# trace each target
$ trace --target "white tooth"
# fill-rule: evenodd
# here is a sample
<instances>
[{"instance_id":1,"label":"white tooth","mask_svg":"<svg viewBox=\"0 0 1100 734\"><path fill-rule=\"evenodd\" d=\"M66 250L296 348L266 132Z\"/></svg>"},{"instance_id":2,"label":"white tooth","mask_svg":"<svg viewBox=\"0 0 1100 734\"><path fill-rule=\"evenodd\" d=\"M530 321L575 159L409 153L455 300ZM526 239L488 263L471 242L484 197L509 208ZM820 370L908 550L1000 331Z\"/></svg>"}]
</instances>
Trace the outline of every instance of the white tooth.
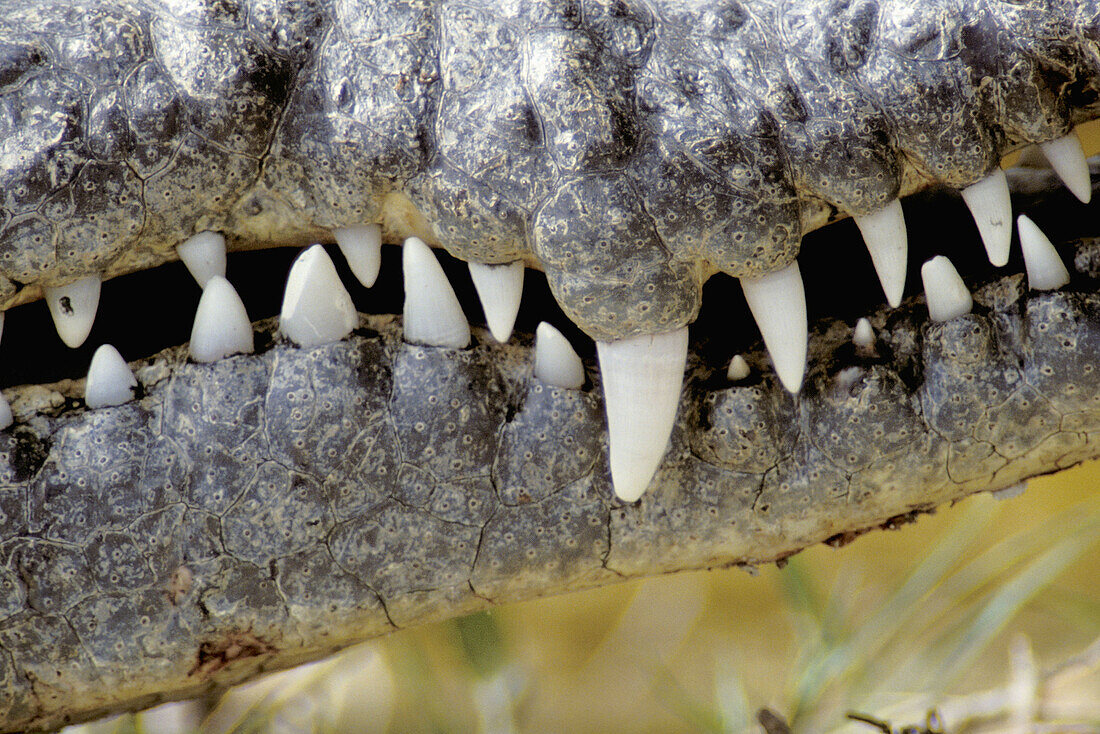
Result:
<instances>
[{"instance_id":1,"label":"white tooth","mask_svg":"<svg viewBox=\"0 0 1100 734\"><path fill-rule=\"evenodd\" d=\"M488 322L489 329L496 341L504 344L510 337L520 305L524 274L524 264L521 260L501 265L489 265L473 262L469 263L470 273Z\"/></svg>"},{"instance_id":2,"label":"white tooth","mask_svg":"<svg viewBox=\"0 0 1100 734\"><path fill-rule=\"evenodd\" d=\"M867 318L860 318L855 326L852 339L855 346L862 349L868 350L874 347L875 341L875 336L873 328L871 324Z\"/></svg>"},{"instance_id":3,"label":"white tooth","mask_svg":"<svg viewBox=\"0 0 1100 734\"><path fill-rule=\"evenodd\" d=\"M744 358L739 354L733 357L730 362L727 371L727 378L729 381L736 382L744 379L748 377L750 373L750 369Z\"/></svg>"},{"instance_id":4,"label":"white tooth","mask_svg":"<svg viewBox=\"0 0 1100 734\"><path fill-rule=\"evenodd\" d=\"M369 288L375 283L379 272L381 259L381 226L377 224L369 224L345 227L334 230L334 235L338 246L353 273L362 285Z\"/></svg>"},{"instance_id":5,"label":"white tooth","mask_svg":"<svg viewBox=\"0 0 1100 734\"><path fill-rule=\"evenodd\" d=\"M972 297L964 282L949 259L943 256L936 256L923 264L921 274L930 318L936 322L944 322L961 315L969 313L972 307Z\"/></svg>"},{"instance_id":6,"label":"white tooth","mask_svg":"<svg viewBox=\"0 0 1100 734\"><path fill-rule=\"evenodd\" d=\"M985 178L963 189L961 193L964 201L970 210L981 235L990 262L997 267L1001 267L1008 263L1012 231L1012 214L1010 197L1006 175L1002 169L997 168Z\"/></svg>"},{"instance_id":7,"label":"white tooth","mask_svg":"<svg viewBox=\"0 0 1100 734\"><path fill-rule=\"evenodd\" d=\"M215 275L225 277L226 271L226 245L224 236L220 233L211 231L203 231L191 237L183 243L177 246L177 253L200 287L204 287L211 277Z\"/></svg>"},{"instance_id":8,"label":"white tooth","mask_svg":"<svg viewBox=\"0 0 1100 734\"><path fill-rule=\"evenodd\" d=\"M202 363L214 362L234 354L253 352L253 335L249 319L243 303L234 288L225 278L215 275L210 278L205 286L197 309L189 346L192 360Z\"/></svg>"},{"instance_id":9,"label":"white tooth","mask_svg":"<svg viewBox=\"0 0 1100 734\"><path fill-rule=\"evenodd\" d=\"M1032 290L1054 290L1066 285L1070 280L1069 274L1058 253L1049 239L1029 217L1021 214L1018 218L1017 223L1029 285Z\"/></svg>"},{"instance_id":10,"label":"white tooth","mask_svg":"<svg viewBox=\"0 0 1100 734\"><path fill-rule=\"evenodd\" d=\"M645 335L609 342L597 342L597 350L603 385L609 430L611 476L615 494L625 502L636 501L647 488L665 453L674 423L686 365L688 329L684 327L676 331L652 335Z\"/></svg>"},{"instance_id":11,"label":"white tooth","mask_svg":"<svg viewBox=\"0 0 1100 734\"><path fill-rule=\"evenodd\" d=\"M808 327L804 287L797 262L783 269L754 279L742 278L740 282L750 309L759 328L780 380L789 392L797 393L801 386L806 366L808 339Z\"/></svg>"},{"instance_id":12,"label":"white tooth","mask_svg":"<svg viewBox=\"0 0 1100 734\"><path fill-rule=\"evenodd\" d=\"M101 286L101 278L97 275L92 275L63 286L44 288L45 297L58 334L64 343L71 348L77 348L85 341L93 325L99 301Z\"/></svg>"},{"instance_id":13,"label":"white tooth","mask_svg":"<svg viewBox=\"0 0 1100 734\"><path fill-rule=\"evenodd\" d=\"M900 304L905 286L907 263L907 234L903 211L899 199L879 210L868 215L854 217L864 239L888 302L890 306L896 307Z\"/></svg>"},{"instance_id":14,"label":"white tooth","mask_svg":"<svg viewBox=\"0 0 1100 734\"><path fill-rule=\"evenodd\" d=\"M343 339L358 325L358 316L349 294L343 285L333 263L323 247L317 243L300 254L294 263L288 277L280 317L280 332L302 347L309 348Z\"/></svg>"},{"instance_id":15,"label":"white tooth","mask_svg":"<svg viewBox=\"0 0 1100 734\"><path fill-rule=\"evenodd\" d=\"M470 332L468 323L452 287L431 249L419 238L409 237L403 247L403 269L405 294L404 311L404 337L407 342L439 347L464 348L470 343Z\"/></svg>"},{"instance_id":16,"label":"white tooth","mask_svg":"<svg viewBox=\"0 0 1100 734\"><path fill-rule=\"evenodd\" d=\"M534 375L543 382L559 387L573 389L580 389L585 381L585 374L581 360L567 339L554 326L542 321L536 330Z\"/></svg>"},{"instance_id":17,"label":"white tooth","mask_svg":"<svg viewBox=\"0 0 1100 734\"><path fill-rule=\"evenodd\" d=\"M99 347L93 356L87 376L85 392L85 401L88 407L94 409L103 407L120 405L133 399L138 384L131 370L116 348L107 343Z\"/></svg>"},{"instance_id":18,"label":"white tooth","mask_svg":"<svg viewBox=\"0 0 1100 734\"><path fill-rule=\"evenodd\" d=\"M0 392L0 430L5 429L13 424L14 420L11 408L6 398Z\"/></svg>"},{"instance_id":19,"label":"white tooth","mask_svg":"<svg viewBox=\"0 0 1100 734\"><path fill-rule=\"evenodd\" d=\"M1040 148L1055 171L1070 191L1082 202L1089 203L1091 196L1091 185L1089 169L1080 141L1075 133L1071 133L1059 139L1040 144Z\"/></svg>"}]
</instances>

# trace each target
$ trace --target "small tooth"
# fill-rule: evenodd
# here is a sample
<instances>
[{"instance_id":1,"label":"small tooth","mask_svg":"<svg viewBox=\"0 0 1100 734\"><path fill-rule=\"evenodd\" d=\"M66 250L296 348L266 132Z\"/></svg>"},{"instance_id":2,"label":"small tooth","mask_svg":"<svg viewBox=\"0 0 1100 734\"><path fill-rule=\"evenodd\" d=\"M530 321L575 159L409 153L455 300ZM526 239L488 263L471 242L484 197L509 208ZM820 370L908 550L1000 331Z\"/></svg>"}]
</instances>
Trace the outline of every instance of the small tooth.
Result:
<instances>
[{"instance_id":1,"label":"small tooth","mask_svg":"<svg viewBox=\"0 0 1100 734\"><path fill-rule=\"evenodd\" d=\"M581 360L567 339L554 326L542 321L536 330L534 375L541 381L554 386L571 389L580 389L585 381L585 374Z\"/></svg>"},{"instance_id":2,"label":"small tooth","mask_svg":"<svg viewBox=\"0 0 1100 734\"><path fill-rule=\"evenodd\" d=\"M789 392L797 393L801 386L806 366L808 339L808 327L804 287L797 262L783 269L757 278L745 278L739 279L748 304L760 331L780 380Z\"/></svg>"},{"instance_id":3,"label":"small tooth","mask_svg":"<svg viewBox=\"0 0 1100 734\"><path fill-rule=\"evenodd\" d=\"M63 286L44 288L45 297L58 334L64 343L71 348L77 348L85 341L93 325L99 301L101 286L101 278L97 275L92 275Z\"/></svg>"},{"instance_id":4,"label":"small tooth","mask_svg":"<svg viewBox=\"0 0 1100 734\"><path fill-rule=\"evenodd\" d=\"M990 262L997 267L1001 267L1008 263L1012 231L1012 213L1010 196L1006 176L1002 169L997 168L985 178L963 189L961 193L966 204L970 210L981 235Z\"/></svg>"},{"instance_id":5,"label":"small tooth","mask_svg":"<svg viewBox=\"0 0 1100 734\"><path fill-rule=\"evenodd\" d=\"M254 352L253 336L249 319L243 303L234 288L225 278L215 275L210 278L205 286L197 309L189 346L192 360L202 363L214 362L234 354Z\"/></svg>"},{"instance_id":6,"label":"small tooth","mask_svg":"<svg viewBox=\"0 0 1100 734\"><path fill-rule=\"evenodd\" d=\"M12 425L14 420L11 408L6 398L0 392L0 430L6 429Z\"/></svg>"},{"instance_id":7,"label":"small tooth","mask_svg":"<svg viewBox=\"0 0 1100 734\"><path fill-rule=\"evenodd\" d=\"M92 409L120 405L133 399L138 384L131 370L116 348L108 344L104 344L97 349L93 356L87 376L85 392L85 401L88 407Z\"/></svg>"},{"instance_id":8,"label":"small tooth","mask_svg":"<svg viewBox=\"0 0 1100 734\"><path fill-rule=\"evenodd\" d=\"M177 253L200 287L204 287L211 277L215 275L225 277L226 271L226 245L224 236L220 232L204 231L191 237L183 243L177 246Z\"/></svg>"},{"instance_id":9,"label":"small tooth","mask_svg":"<svg viewBox=\"0 0 1100 734\"><path fill-rule=\"evenodd\" d=\"M645 335L609 342L597 342L597 350L603 385L609 430L611 476L615 494L625 502L633 502L641 496L648 486L665 453L674 423L686 365L688 329L684 327L676 331L652 335Z\"/></svg>"},{"instance_id":10,"label":"small tooth","mask_svg":"<svg viewBox=\"0 0 1100 734\"><path fill-rule=\"evenodd\" d=\"M964 282L949 259L943 256L936 256L923 264L921 272L930 318L936 322L944 322L961 315L969 313L972 307L972 297Z\"/></svg>"},{"instance_id":11,"label":"small tooth","mask_svg":"<svg viewBox=\"0 0 1100 734\"><path fill-rule=\"evenodd\" d=\"M302 347L308 348L343 339L358 325L358 316L349 294L343 285L333 263L323 247L317 243L301 253L294 263L288 277L280 317L280 332Z\"/></svg>"},{"instance_id":12,"label":"small tooth","mask_svg":"<svg viewBox=\"0 0 1100 734\"><path fill-rule=\"evenodd\" d=\"M1091 196L1091 185L1089 169L1080 141L1076 134L1072 132L1059 139L1040 144L1040 148L1055 171L1070 191L1083 203L1089 203Z\"/></svg>"},{"instance_id":13,"label":"small tooth","mask_svg":"<svg viewBox=\"0 0 1100 734\"><path fill-rule=\"evenodd\" d=\"M469 263L470 273L488 322L489 329L496 341L504 344L510 337L520 305L524 275L524 264L521 260L501 265L489 265L473 262Z\"/></svg>"},{"instance_id":14,"label":"small tooth","mask_svg":"<svg viewBox=\"0 0 1100 734\"><path fill-rule=\"evenodd\" d=\"M891 307L896 307L900 304L905 286L907 262L907 234L903 211L899 199L872 214L854 217L864 239L888 302Z\"/></svg>"},{"instance_id":15,"label":"small tooth","mask_svg":"<svg viewBox=\"0 0 1100 734\"><path fill-rule=\"evenodd\" d=\"M5 313L4 311L0 311L0 337L2 337L4 323L5 317Z\"/></svg>"},{"instance_id":16,"label":"small tooth","mask_svg":"<svg viewBox=\"0 0 1100 734\"><path fill-rule=\"evenodd\" d=\"M1066 285L1071 280L1068 271L1050 240L1030 218L1022 214L1018 218L1017 223L1029 285L1032 290L1054 290Z\"/></svg>"},{"instance_id":17,"label":"small tooth","mask_svg":"<svg viewBox=\"0 0 1100 734\"><path fill-rule=\"evenodd\" d=\"M409 237L403 247L403 269L405 294L404 311L404 337L407 342L440 347L465 348L470 342L470 329L459 302L442 268L429 247L419 238Z\"/></svg>"},{"instance_id":18,"label":"small tooth","mask_svg":"<svg viewBox=\"0 0 1100 734\"><path fill-rule=\"evenodd\" d=\"M730 362L727 371L727 379L733 382L741 381L750 375L750 369L744 358L739 354L733 357Z\"/></svg>"},{"instance_id":19,"label":"small tooth","mask_svg":"<svg viewBox=\"0 0 1100 734\"><path fill-rule=\"evenodd\" d=\"M375 283L379 272L381 259L381 226L377 224L369 224L344 227L333 231L338 246L353 273L362 285L369 288Z\"/></svg>"},{"instance_id":20,"label":"small tooth","mask_svg":"<svg viewBox=\"0 0 1100 734\"><path fill-rule=\"evenodd\" d=\"M869 350L873 348L875 343L875 336L873 328L871 324L867 318L860 318L855 326L852 339L855 346L860 349Z\"/></svg>"}]
</instances>

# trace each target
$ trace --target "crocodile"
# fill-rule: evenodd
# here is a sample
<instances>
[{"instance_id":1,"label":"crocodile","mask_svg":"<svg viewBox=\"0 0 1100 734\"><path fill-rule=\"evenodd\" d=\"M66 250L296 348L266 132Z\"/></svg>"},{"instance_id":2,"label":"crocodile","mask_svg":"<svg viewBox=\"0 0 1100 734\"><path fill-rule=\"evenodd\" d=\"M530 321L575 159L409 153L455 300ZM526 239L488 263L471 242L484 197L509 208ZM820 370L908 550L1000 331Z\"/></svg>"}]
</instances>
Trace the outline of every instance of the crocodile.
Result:
<instances>
[{"instance_id":1,"label":"crocodile","mask_svg":"<svg viewBox=\"0 0 1100 734\"><path fill-rule=\"evenodd\" d=\"M6 389L14 421L0 438L0 731L41 730L190 696L321 656L359 640L501 603L679 570L777 562L816 542L840 543L979 491L1003 489L1099 455L1100 251L1079 207L1042 219L1087 227L1053 237L1075 271L1063 288L1036 291L1019 272L973 280L972 306L935 321L915 288L904 299L906 238L900 198L934 188L961 191L978 224L969 244L1004 266L1012 215L1002 157L1038 143L1080 199L1091 191L1073 128L1099 116L1100 2L959 0L913 3L884 0L466 0L0 0L0 306L16 313L49 302L64 338L66 318L93 319L100 283L172 262L195 234L220 232L231 251L337 242L342 231L373 225L388 243L414 235L477 267L537 267L567 318L596 342L600 365L586 361L578 388L532 371L542 341L520 332L501 344L485 329L452 346L407 339L412 317L359 313L347 338L303 348L275 320L256 321L247 353L202 363L183 345L134 361L135 399L93 410L81 380ZM870 330L827 315L807 324L798 261L804 238L849 216L859 225L890 304L868 312ZM741 285L765 340L730 369L685 329L700 316L704 282ZM1067 206L1046 178L1022 208Z\"/></svg>"}]
</instances>

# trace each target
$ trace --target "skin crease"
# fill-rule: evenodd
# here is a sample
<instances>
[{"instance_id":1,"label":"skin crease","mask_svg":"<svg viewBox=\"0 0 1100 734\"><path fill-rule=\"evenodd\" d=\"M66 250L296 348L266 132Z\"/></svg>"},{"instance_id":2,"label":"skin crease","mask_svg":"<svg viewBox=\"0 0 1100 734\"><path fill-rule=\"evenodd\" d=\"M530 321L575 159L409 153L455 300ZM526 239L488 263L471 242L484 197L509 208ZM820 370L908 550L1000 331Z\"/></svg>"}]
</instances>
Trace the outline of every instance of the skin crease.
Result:
<instances>
[{"instance_id":1,"label":"skin crease","mask_svg":"<svg viewBox=\"0 0 1100 734\"><path fill-rule=\"evenodd\" d=\"M365 637L510 601L677 570L776 560L817 542L1094 457L1100 392L1091 358L1100 336L1090 242L1058 241L1083 264L1077 281L1055 294L1030 294L1018 275L978 288L972 315L930 326L918 301L871 315L881 346L873 356L854 355L849 325L827 319L814 324L807 386L794 399L775 382L762 353L748 355L755 377L730 386L719 366L693 354L666 462L639 503L623 507L610 492L598 373L582 391L558 390L530 378L529 336L499 347L481 333L469 351L407 346L393 317L364 317L354 338L308 351L272 341L273 324L257 325L259 353L198 366L173 349L140 366L141 400L94 412L70 400L80 385L9 390L18 424L0 435L0 677L2 730L40 729L202 692L318 656ZM111 276L164 263L187 234L208 228L226 232L233 248L326 240L334 226L385 219L389 239L430 222L436 241L458 256L492 263L523 259L542 266L563 309L594 338L611 338L678 327L695 317L702 280L716 269L750 277L789 264L804 233L844 213L865 214L935 178L958 188L980 179L1009 149L1058 137L1096 113L1096 4L980 5L972 25L953 24L947 4L854 3L834 14L823 4L580 5L579 12L520 2L497 11L441 3L307 4L278 23L270 5L38 3L8 2L1 6L4 191L0 294L11 304L33 298L37 289L97 272ZM495 44L468 40L489 31Z\"/></svg>"}]
</instances>

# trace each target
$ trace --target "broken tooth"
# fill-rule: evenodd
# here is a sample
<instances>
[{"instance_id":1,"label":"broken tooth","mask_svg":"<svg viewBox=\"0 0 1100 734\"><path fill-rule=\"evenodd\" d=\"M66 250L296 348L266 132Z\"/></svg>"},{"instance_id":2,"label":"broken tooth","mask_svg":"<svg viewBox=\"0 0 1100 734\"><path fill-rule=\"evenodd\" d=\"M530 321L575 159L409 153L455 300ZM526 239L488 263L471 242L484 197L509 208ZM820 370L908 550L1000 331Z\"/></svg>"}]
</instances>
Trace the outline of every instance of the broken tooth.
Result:
<instances>
[{"instance_id":1,"label":"broken tooth","mask_svg":"<svg viewBox=\"0 0 1100 734\"><path fill-rule=\"evenodd\" d=\"M48 307L59 335L63 342L71 348L77 348L85 341L93 325L99 301L101 288L101 278L97 275L92 275L60 287L45 287L44 292Z\"/></svg>"},{"instance_id":2,"label":"broken tooth","mask_svg":"<svg viewBox=\"0 0 1100 734\"><path fill-rule=\"evenodd\" d=\"M1091 196L1091 183L1089 170L1080 141L1075 133L1070 132L1067 136L1040 144L1040 148L1056 173L1070 191L1083 203L1089 203Z\"/></svg>"},{"instance_id":3,"label":"broken tooth","mask_svg":"<svg viewBox=\"0 0 1100 734\"><path fill-rule=\"evenodd\" d=\"M419 238L409 237L403 247L403 266L405 297L403 313L404 317L404 337L407 342L424 345L459 349L468 346L470 339L470 329L457 297L443 270L430 248Z\"/></svg>"},{"instance_id":4,"label":"broken tooth","mask_svg":"<svg viewBox=\"0 0 1100 734\"><path fill-rule=\"evenodd\" d=\"M303 251L295 261L288 276L280 317L279 328L282 333L301 347L308 348L343 339L358 325L358 316L350 295L342 283L331 259L321 245L316 244Z\"/></svg>"},{"instance_id":5,"label":"broken tooth","mask_svg":"<svg viewBox=\"0 0 1100 734\"><path fill-rule=\"evenodd\" d=\"M223 277L216 275L210 278L205 286L197 309L189 346L191 357L195 362L210 363L238 353L250 353L254 351L253 336L249 319L243 303L232 285Z\"/></svg>"},{"instance_id":6,"label":"broken tooth","mask_svg":"<svg viewBox=\"0 0 1100 734\"><path fill-rule=\"evenodd\" d=\"M580 389L585 381L584 367L581 360L567 339L554 326L542 321L536 329L534 375L541 381L554 386L570 389Z\"/></svg>"},{"instance_id":7,"label":"broken tooth","mask_svg":"<svg viewBox=\"0 0 1100 734\"><path fill-rule=\"evenodd\" d=\"M894 308L900 305L905 286L907 263L907 234L903 211L899 200L895 200L881 209L868 215L854 217L863 237L889 305Z\"/></svg>"},{"instance_id":8,"label":"broken tooth","mask_svg":"<svg viewBox=\"0 0 1100 734\"><path fill-rule=\"evenodd\" d=\"M99 347L93 355L87 376L85 391L85 401L88 407L92 409L120 405L133 399L138 383L131 370L116 348L109 344L104 344Z\"/></svg>"},{"instance_id":9,"label":"broken tooth","mask_svg":"<svg viewBox=\"0 0 1100 734\"><path fill-rule=\"evenodd\" d=\"M192 236L184 243L176 246L176 252L201 289L206 287L206 282L216 275L225 276L225 238L221 232L214 232L206 231Z\"/></svg>"},{"instance_id":10,"label":"broken tooth","mask_svg":"<svg viewBox=\"0 0 1100 734\"><path fill-rule=\"evenodd\" d=\"M972 297L964 282L949 259L943 256L936 256L923 264L921 274L930 318L936 322L944 322L956 317L969 313L973 304Z\"/></svg>"},{"instance_id":11,"label":"broken tooth","mask_svg":"<svg viewBox=\"0 0 1100 734\"><path fill-rule=\"evenodd\" d=\"M497 342L504 343L509 339L520 307L524 275L524 264L521 260L501 265L490 265L473 262L469 262L469 270L485 314L490 331Z\"/></svg>"},{"instance_id":12,"label":"broken tooth","mask_svg":"<svg viewBox=\"0 0 1100 734\"><path fill-rule=\"evenodd\" d=\"M1071 280L1068 271L1050 240L1030 218L1022 214L1018 218L1017 223L1029 285L1032 290L1055 290L1065 285Z\"/></svg>"},{"instance_id":13,"label":"broken tooth","mask_svg":"<svg viewBox=\"0 0 1100 734\"><path fill-rule=\"evenodd\" d=\"M750 309L759 328L780 380L789 393L797 393L801 386L806 366L808 342L808 326L804 286L797 262L783 269L757 278L741 278L740 282Z\"/></svg>"},{"instance_id":14,"label":"broken tooth","mask_svg":"<svg viewBox=\"0 0 1100 734\"><path fill-rule=\"evenodd\" d=\"M748 377L750 373L749 365L741 355L737 354L730 361L727 371L727 379L732 382L736 382L744 379Z\"/></svg>"},{"instance_id":15,"label":"broken tooth","mask_svg":"<svg viewBox=\"0 0 1100 734\"><path fill-rule=\"evenodd\" d=\"M369 288L375 283L380 269L381 255L381 226L376 224L346 226L333 231L338 246L352 272L362 285Z\"/></svg>"},{"instance_id":16,"label":"broken tooth","mask_svg":"<svg viewBox=\"0 0 1100 734\"><path fill-rule=\"evenodd\" d=\"M875 341L875 336L873 327L867 318L861 317L854 328L852 340L854 345L858 348L864 350L870 350L874 347Z\"/></svg>"},{"instance_id":17,"label":"broken tooth","mask_svg":"<svg viewBox=\"0 0 1100 734\"><path fill-rule=\"evenodd\" d=\"M625 502L634 502L644 493L663 458L676 416L687 357L688 329L684 327L675 331L652 335L644 335L608 342L597 342L597 351L603 385L609 432L611 477L615 494Z\"/></svg>"},{"instance_id":18,"label":"broken tooth","mask_svg":"<svg viewBox=\"0 0 1100 734\"><path fill-rule=\"evenodd\" d=\"M1012 213L1010 196L1006 175L1002 169L997 168L985 178L963 189L961 193L965 203L971 212L981 236L990 262L998 268L1007 264L1009 258L1012 232Z\"/></svg>"}]
</instances>

